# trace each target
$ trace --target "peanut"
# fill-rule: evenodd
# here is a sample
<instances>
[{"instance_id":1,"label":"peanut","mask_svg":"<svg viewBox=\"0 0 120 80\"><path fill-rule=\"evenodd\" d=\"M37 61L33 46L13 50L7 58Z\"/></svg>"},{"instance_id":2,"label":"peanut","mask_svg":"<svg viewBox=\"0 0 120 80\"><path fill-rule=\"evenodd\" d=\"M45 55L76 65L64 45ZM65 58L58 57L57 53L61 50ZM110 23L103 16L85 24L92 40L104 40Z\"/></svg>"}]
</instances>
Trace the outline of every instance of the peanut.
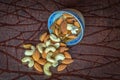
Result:
<instances>
[{"instance_id":1,"label":"peanut","mask_svg":"<svg viewBox=\"0 0 120 80\"><path fill-rule=\"evenodd\" d=\"M37 49L33 54L32 56L35 61L38 61L40 57L40 54Z\"/></svg>"},{"instance_id":2,"label":"peanut","mask_svg":"<svg viewBox=\"0 0 120 80\"><path fill-rule=\"evenodd\" d=\"M47 32L43 33L40 37L40 40L41 42L44 41L45 37L47 36Z\"/></svg>"},{"instance_id":3,"label":"peanut","mask_svg":"<svg viewBox=\"0 0 120 80\"><path fill-rule=\"evenodd\" d=\"M66 64L62 64L58 66L57 71L61 71L63 70L68 66Z\"/></svg>"},{"instance_id":4,"label":"peanut","mask_svg":"<svg viewBox=\"0 0 120 80\"><path fill-rule=\"evenodd\" d=\"M65 64L69 64L73 62L73 60L71 59L64 59L61 63Z\"/></svg>"},{"instance_id":5,"label":"peanut","mask_svg":"<svg viewBox=\"0 0 120 80\"><path fill-rule=\"evenodd\" d=\"M35 69L40 72L43 72L41 65L40 65L37 63L35 63L34 66Z\"/></svg>"},{"instance_id":6,"label":"peanut","mask_svg":"<svg viewBox=\"0 0 120 80\"><path fill-rule=\"evenodd\" d=\"M70 53L66 52L64 52L65 59L66 58L70 58L71 60L71 56Z\"/></svg>"}]
</instances>

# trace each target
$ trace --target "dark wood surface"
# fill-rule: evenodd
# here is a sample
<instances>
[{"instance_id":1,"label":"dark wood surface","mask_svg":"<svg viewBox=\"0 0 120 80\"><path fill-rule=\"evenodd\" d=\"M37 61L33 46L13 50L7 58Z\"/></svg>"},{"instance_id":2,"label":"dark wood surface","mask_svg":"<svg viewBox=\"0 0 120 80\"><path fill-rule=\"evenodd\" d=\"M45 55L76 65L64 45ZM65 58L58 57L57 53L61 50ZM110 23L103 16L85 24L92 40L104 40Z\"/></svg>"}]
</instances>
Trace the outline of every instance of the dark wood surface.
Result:
<instances>
[{"instance_id":1,"label":"dark wood surface","mask_svg":"<svg viewBox=\"0 0 120 80\"><path fill-rule=\"evenodd\" d=\"M120 80L120 0L0 0L0 80ZM59 72L53 71L53 76L51 77L47 77L42 74L37 73L35 70L27 68L26 66L21 63L21 58L25 55L23 54L24 50L21 46L24 43L30 43L35 44L39 42L38 40L39 36L42 32L48 31L47 26L47 21L50 14L56 10L66 9L64 8L71 8L76 9L82 12L85 18L85 32L83 40L78 44L74 46L70 47L70 52L74 60L74 63L70 64L65 71L61 72Z\"/></svg>"}]
</instances>

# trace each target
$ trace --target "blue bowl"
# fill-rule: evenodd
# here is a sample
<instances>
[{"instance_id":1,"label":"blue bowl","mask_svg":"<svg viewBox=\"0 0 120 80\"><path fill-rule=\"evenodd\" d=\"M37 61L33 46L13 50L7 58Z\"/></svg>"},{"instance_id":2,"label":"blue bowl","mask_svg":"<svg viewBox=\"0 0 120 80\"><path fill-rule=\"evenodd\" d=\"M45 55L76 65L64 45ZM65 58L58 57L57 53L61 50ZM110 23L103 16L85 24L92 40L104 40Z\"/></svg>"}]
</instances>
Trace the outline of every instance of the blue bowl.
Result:
<instances>
[{"instance_id":1,"label":"blue bowl","mask_svg":"<svg viewBox=\"0 0 120 80\"><path fill-rule=\"evenodd\" d=\"M78 35L77 38L74 39L65 43L69 46L75 45L81 41L83 37L85 26L84 18L83 18L82 14L78 11L74 9L66 9L64 10L56 11L51 14L48 20L48 29L50 33L50 34L54 32L50 29L50 28L53 23L60 17L61 17L62 14L66 13L72 15L79 23L81 27L81 31Z\"/></svg>"}]
</instances>

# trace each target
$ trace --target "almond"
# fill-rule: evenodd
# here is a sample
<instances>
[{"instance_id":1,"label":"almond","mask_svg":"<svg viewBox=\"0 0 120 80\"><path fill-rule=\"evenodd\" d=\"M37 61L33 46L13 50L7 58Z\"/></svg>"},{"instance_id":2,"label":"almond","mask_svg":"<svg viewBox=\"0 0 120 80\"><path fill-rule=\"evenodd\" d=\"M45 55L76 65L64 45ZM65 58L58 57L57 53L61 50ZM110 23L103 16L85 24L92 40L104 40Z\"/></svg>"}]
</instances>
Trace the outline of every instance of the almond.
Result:
<instances>
[{"instance_id":1,"label":"almond","mask_svg":"<svg viewBox=\"0 0 120 80\"><path fill-rule=\"evenodd\" d=\"M75 18L68 18L66 19L67 23L73 24L76 20Z\"/></svg>"},{"instance_id":2,"label":"almond","mask_svg":"<svg viewBox=\"0 0 120 80\"><path fill-rule=\"evenodd\" d=\"M45 43L48 39L49 39L50 35L47 35L44 40Z\"/></svg>"},{"instance_id":3,"label":"almond","mask_svg":"<svg viewBox=\"0 0 120 80\"><path fill-rule=\"evenodd\" d=\"M42 58L46 59L47 53L43 52L42 54Z\"/></svg>"},{"instance_id":4,"label":"almond","mask_svg":"<svg viewBox=\"0 0 120 80\"><path fill-rule=\"evenodd\" d=\"M66 47L66 44L64 43L60 43L60 46L65 47Z\"/></svg>"},{"instance_id":5,"label":"almond","mask_svg":"<svg viewBox=\"0 0 120 80\"><path fill-rule=\"evenodd\" d=\"M71 60L71 56L70 53L66 52L64 52L65 59L66 58L70 58Z\"/></svg>"},{"instance_id":6,"label":"almond","mask_svg":"<svg viewBox=\"0 0 120 80\"><path fill-rule=\"evenodd\" d=\"M57 28L54 30L55 35L58 36L59 36L59 32Z\"/></svg>"},{"instance_id":7,"label":"almond","mask_svg":"<svg viewBox=\"0 0 120 80\"><path fill-rule=\"evenodd\" d=\"M37 62L42 65L44 65L47 61L44 59L39 59Z\"/></svg>"},{"instance_id":8,"label":"almond","mask_svg":"<svg viewBox=\"0 0 120 80\"><path fill-rule=\"evenodd\" d=\"M63 15L64 18L73 18L73 16L69 14L65 13Z\"/></svg>"},{"instance_id":9,"label":"almond","mask_svg":"<svg viewBox=\"0 0 120 80\"><path fill-rule=\"evenodd\" d=\"M38 61L40 57L40 52L39 54L38 50L35 50L35 51L32 56L35 61Z\"/></svg>"},{"instance_id":10,"label":"almond","mask_svg":"<svg viewBox=\"0 0 120 80\"><path fill-rule=\"evenodd\" d=\"M40 72L43 72L41 65L37 63L35 63L34 66L35 69Z\"/></svg>"},{"instance_id":11,"label":"almond","mask_svg":"<svg viewBox=\"0 0 120 80\"><path fill-rule=\"evenodd\" d=\"M32 45L33 44L23 44L23 48L28 49L30 49Z\"/></svg>"},{"instance_id":12,"label":"almond","mask_svg":"<svg viewBox=\"0 0 120 80\"><path fill-rule=\"evenodd\" d=\"M51 27L49 28L54 31L55 27L55 26L54 22Z\"/></svg>"},{"instance_id":13,"label":"almond","mask_svg":"<svg viewBox=\"0 0 120 80\"><path fill-rule=\"evenodd\" d=\"M57 25L60 25L63 21L63 17L61 16L56 22Z\"/></svg>"},{"instance_id":14,"label":"almond","mask_svg":"<svg viewBox=\"0 0 120 80\"><path fill-rule=\"evenodd\" d=\"M65 47L60 47L59 49L61 53L65 51L69 50L69 48Z\"/></svg>"},{"instance_id":15,"label":"almond","mask_svg":"<svg viewBox=\"0 0 120 80\"><path fill-rule=\"evenodd\" d=\"M75 22L74 23L74 24L76 27L80 27L80 25L77 21Z\"/></svg>"},{"instance_id":16,"label":"almond","mask_svg":"<svg viewBox=\"0 0 120 80\"><path fill-rule=\"evenodd\" d=\"M61 62L61 63L65 64L69 64L73 62L73 60L71 59L66 59Z\"/></svg>"},{"instance_id":17,"label":"almond","mask_svg":"<svg viewBox=\"0 0 120 80\"><path fill-rule=\"evenodd\" d=\"M67 66L68 65L62 64L58 66L57 71L61 71L65 69Z\"/></svg>"},{"instance_id":18,"label":"almond","mask_svg":"<svg viewBox=\"0 0 120 80\"><path fill-rule=\"evenodd\" d=\"M56 57L55 56L60 53L59 50L57 50L53 53L52 57Z\"/></svg>"},{"instance_id":19,"label":"almond","mask_svg":"<svg viewBox=\"0 0 120 80\"><path fill-rule=\"evenodd\" d=\"M70 35L66 38L75 39L77 37L74 35Z\"/></svg>"},{"instance_id":20,"label":"almond","mask_svg":"<svg viewBox=\"0 0 120 80\"><path fill-rule=\"evenodd\" d=\"M67 34L67 30L68 32L67 27L67 22L65 21L63 21L60 26L62 28L60 28L62 33L65 34Z\"/></svg>"},{"instance_id":21,"label":"almond","mask_svg":"<svg viewBox=\"0 0 120 80\"><path fill-rule=\"evenodd\" d=\"M45 37L47 36L47 32L43 33L40 37L40 41L44 41Z\"/></svg>"}]
</instances>

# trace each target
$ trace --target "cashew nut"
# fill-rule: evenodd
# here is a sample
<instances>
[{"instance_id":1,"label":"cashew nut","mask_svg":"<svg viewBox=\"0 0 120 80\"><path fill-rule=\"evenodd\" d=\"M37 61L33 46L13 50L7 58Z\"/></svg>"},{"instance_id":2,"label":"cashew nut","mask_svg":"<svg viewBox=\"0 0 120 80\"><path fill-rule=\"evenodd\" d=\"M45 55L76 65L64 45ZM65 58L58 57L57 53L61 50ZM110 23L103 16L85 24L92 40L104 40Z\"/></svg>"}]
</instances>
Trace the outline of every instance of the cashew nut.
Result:
<instances>
[{"instance_id":1,"label":"cashew nut","mask_svg":"<svg viewBox=\"0 0 120 80\"><path fill-rule=\"evenodd\" d=\"M58 65L58 61L56 61L53 63L52 64L53 67L57 67Z\"/></svg>"},{"instance_id":2,"label":"cashew nut","mask_svg":"<svg viewBox=\"0 0 120 80\"><path fill-rule=\"evenodd\" d=\"M56 51L56 48L52 46L50 46L45 49L45 53L47 53L51 51L54 52Z\"/></svg>"},{"instance_id":3,"label":"cashew nut","mask_svg":"<svg viewBox=\"0 0 120 80\"><path fill-rule=\"evenodd\" d=\"M32 58L30 57L24 57L22 60L23 63L27 63L28 61L28 67L33 67L34 66L34 62Z\"/></svg>"},{"instance_id":4,"label":"cashew nut","mask_svg":"<svg viewBox=\"0 0 120 80\"><path fill-rule=\"evenodd\" d=\"M55 56L55 60L57 61L66 59L65 58L65 56L63 54L59 54Z\"/></svg>"},{"instance_id":5,"label":"cashew nut","mask_svg":"<svg viewBox=\"0 0 120 80\"><path fill-rule=\"evenodd\" d=\"M49 39L48 41L46 41L45 45L46 43L46 47L50 46L51 42Z\"/></svg>"},{"instance_id":6,"label":"cashew nut","mask_svg":"<svg viewBox=\"0 0 120 80\"><path fill-rule=\"evenodd\" d=\"M24 54L27 56L29 56L33 55L34 51L35 51L35 47L33 46L31 46L31 50L26 50Z\"/></svg>"},{"instance_id":7,"label":"cashew nut","mask_svg":"<svg viewBox=\"0 0 120 80\"><path fill-rule=\"evenodd\" d=\"M67 24L67 30L72 30L72 26L75 26L71 24Z\"/></svg>"},{"instance_id":8,"label":"cashew nut","mask_svg":"<svg viewBox=\"0 0 120 80\"><path fill-rule=\"evenodd\" d=\"M57 48L61 47L60 46L60 43L56 43L53 45Z\"/></svg>"},{"instance_id":9,"label":"cashew nut","mask_svg":"<svg viewBox=\"0 0 120 80\"><path fill-rule=\"evenodd\" d=\"M38 50L42 55L43 51L43 48L47 46L43 43L40 43L36 46Z\"/></svg>"},{"instance_id":10,"label":"cashew nut","mask_svg":"<svg viewBox=\"0 0 120 80\"><path fill-rule=\"evenodd\" d=\"M67 30L71 30L72 35L73 34L77 34L77 32L75 32L79 29L77 27L72 24L67 24Z\"/></svg>"},{"instance_id":11,"label":"cashew nut","mask_svg":"<svg viewBox=\"0 0 120 80\"><path fill-rule=\"evenodd\" d=\"M58 61L60 60L64 60L65 58L65 56L63 54L59 54L55 56L55 62L53 63L52 64L53 67L57 67L58 65Z\"/></svg>"},{"instance_id":12,"label":"cashew nut","mask_svg":"<svg viewBox=\"0 0 120 80\"><path fill-rule=\"evenodd\" d=\"M53 75L52 74L49 69L52 65L52 64L48 62L44 65L43 69L45 74L49 76Z\"/></svg>"},{"instance_id":13,"label":"cashew nut","mask_svg":"<svg viewBox=\"0 0 120 80\"><path fill-rule=\"evenodd\" d=\"M56 62L55 61L55 60L50 57L54 54L51 52L49 52L46 57L47 61L51 62L52 63Z\"/></svg>"},{"instance_id":14,"label":"cashew nut","mask_svg":"<svg viewBox=\"0 0 120 80\"><path fill-rule=\"evenodd\" d=\"M52 34L50 34L50 39L55 42L60 42L60 38L57 38L56 35Z\"/></svg>"}]
</instances>

